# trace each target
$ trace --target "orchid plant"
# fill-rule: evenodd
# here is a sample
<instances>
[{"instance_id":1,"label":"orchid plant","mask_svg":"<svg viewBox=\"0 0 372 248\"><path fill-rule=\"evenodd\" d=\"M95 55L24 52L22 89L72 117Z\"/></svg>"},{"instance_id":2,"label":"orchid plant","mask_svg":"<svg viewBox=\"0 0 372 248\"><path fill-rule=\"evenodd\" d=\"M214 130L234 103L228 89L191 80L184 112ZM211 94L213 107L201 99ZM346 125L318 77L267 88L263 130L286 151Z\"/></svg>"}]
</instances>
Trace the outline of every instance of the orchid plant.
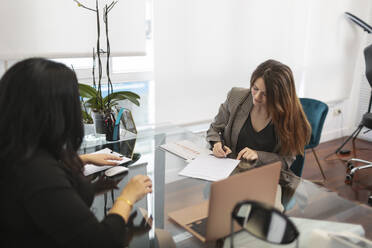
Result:
<instances>
[{"instance_id":1,"label":"orchid plant","mask_svg":"<svg viewBox=\"0 0 372 248\"><path fill-rule=\"evenodd\" d=\"M120 100L128 100L138 106L140 105L140 96L135 93L128 91L124 91L114 92L112 82L110 76L110 45L108 31L108 14L118 2L118 0L114 0L109 4L104 6L103 11L103 20L105 25L106 43L106 51L101 49L100 40L101 31L100 24L100 13L98 0L96 0L96 4L95 8L88 7L77 0L73 0L78 6L95 13L97 22L97 44L96 48L93 48L93 66L92 70L93 82L93 87L86 84L79 84L79 90L83 106L83 116L88 115L86 109L90 108L93 112L102 114L105 116L110 116L112 112L112 108L117 105ZM106 63L107 91L107 97L102 97L102 82L103 72L102 57L105 53L106 57ZM98 76L96 82L96 63L98 63Z\"/></svg>"}]
</instances>

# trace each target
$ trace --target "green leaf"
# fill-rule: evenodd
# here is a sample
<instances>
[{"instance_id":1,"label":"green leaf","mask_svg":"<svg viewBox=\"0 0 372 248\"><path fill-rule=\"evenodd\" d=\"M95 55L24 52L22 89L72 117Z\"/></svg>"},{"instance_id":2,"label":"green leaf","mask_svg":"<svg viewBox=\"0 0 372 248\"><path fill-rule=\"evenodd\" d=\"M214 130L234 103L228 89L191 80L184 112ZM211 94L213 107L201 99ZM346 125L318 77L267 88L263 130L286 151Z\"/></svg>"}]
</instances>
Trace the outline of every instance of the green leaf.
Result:
<instances>
[{"instance_id":1,"label":"green leaf","mask_svg":"<svg viewBox=\"0 0 372 248\"><path fill-rule=\"evenodd\" d=\"M93 124L93 120L91 116L92 115L89 115L86 111L82 110L82 116L84 123L89 124Z\"/></svg>"},{"instance_id":2,"label":"green leaf","mask_svg":"<svg viewBox=\"0 0 372 248\"><path fill-rule=\"evenodd\" d=\"M122 100L128 100L138 106L140 105L140 102L137 100L140 99L140 96L135 93L127 91L121 91L119 92L115 92L107 96L103 99L105 106L107 103L110 95L111 102L116 102Z\"/></svg>"},{"instance_id":3,"label":"green leaf","mask_svg":"<svg viewBox=\"0 0 372 248\"><path fill-rule=\"evenodd\" d=\"M140 99L140 96L137 94L133 92L129 91L121 91L117 92L114 92L118 94L123 94L128 96L132 96L133 98Z\"/></svg>"},{"instance_id":4,"label":"green leaf","mask_svg":"<svg viewBox=\"0 0 372 248\"><path fill-rule=\"evenodd\" d=\"M97 111L103 110L103 107L101 106L99 102L97 102L97 98L92 98L86 101L85 102L85 106L94 110Z\"/></svg>"},{"instance_id":5,"label":"green leaf","mask_svg":"<svg viewBox=\"0 0 372 248\"><path fill-rule=\"evenodd\" d=\"M115 92L106 97L102 99L101 96L97 90L89 85L83 84L79 84L79 90L80 96L85 100L81 102L84 106L90 108L95 111L103 112L107 109L110 109L118 104L118 101L123 100L128 100L138 106L141 105L139 101L140 97L138 94L128 91L123 91ZM108 101L110 97L110 104L108 107Z\"/></svg>"},{"instance_id":6,"label":"green leaf","mask_svg":"<svg viewBox=\"0 0 372 248\"><path fill-rule=\"evenodd\" d=\"M80 82L78 86L79 88L79 92L81 97L86 98L96 98L98 94L97 90L94 88L90 86L85 84L80 84Z\"/></svg>"}]
</instances>

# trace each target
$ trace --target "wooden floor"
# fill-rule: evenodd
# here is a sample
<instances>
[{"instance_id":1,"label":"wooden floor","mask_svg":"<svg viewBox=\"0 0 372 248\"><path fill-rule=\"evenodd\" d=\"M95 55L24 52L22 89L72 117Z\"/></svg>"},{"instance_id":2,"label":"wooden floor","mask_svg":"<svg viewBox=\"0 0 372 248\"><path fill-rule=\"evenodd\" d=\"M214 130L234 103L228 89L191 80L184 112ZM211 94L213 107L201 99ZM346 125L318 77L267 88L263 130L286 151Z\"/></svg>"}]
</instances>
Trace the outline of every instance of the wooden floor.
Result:
<instances>
[{"instance_id":1,"label":"wooden floor","mask_svg":"<svg viewBox=\"0 0 372 248\"><path fill-rule=\"evenodd\" d=\"M336 149L341 145L346 138L345 137L320 144L315 150L317 154L326 177L324 186L329 189L336 192L341 196L350 200L359 202L364 204L368 204L368 197L372 192L372 169L362 170L355 174L351 185L345 183L347 171L346 161L350 158L354 157L353 155L352 142L350 141L345 145L343 149L348 149L351 151L350 155L342 156L335 154ZM302 177L306 179L315 180L321 180L322 176L311 149L306 151L304 170ZM356 150L356 158L367 160L372 162L372 142L361 140L356 140L355 144ZM356 164L356 166L360 166L362 164Z\"/></svg>"}]
</instances>

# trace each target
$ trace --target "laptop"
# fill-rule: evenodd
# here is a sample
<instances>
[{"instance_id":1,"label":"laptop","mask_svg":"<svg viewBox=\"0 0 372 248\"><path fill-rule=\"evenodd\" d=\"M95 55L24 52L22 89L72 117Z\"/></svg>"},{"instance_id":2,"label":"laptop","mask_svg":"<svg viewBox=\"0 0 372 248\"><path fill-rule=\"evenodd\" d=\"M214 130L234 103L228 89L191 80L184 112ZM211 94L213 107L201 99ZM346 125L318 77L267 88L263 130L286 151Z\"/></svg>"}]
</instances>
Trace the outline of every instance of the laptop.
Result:
<instances>
[{"instance_id":1,"label":"laptop","mask_svg":"<svg viewBox=\"0 0 372 248\"><path fill-rule=\"evenodd\" d=\"M136 142L136 138L133 139L125 140L119 142L109 143L102 146L102 147L111 149L111 150L120 154L132 160L134 159L134 153Z\"/></svg>"},{"instance_id":2,"label":"laptop","mask_svg":"<svg viewBox=\"0 0 372 248\"><path fill-rule=\"evenodd\" d=\"M243 200L256 200L274 206L281 168L281 162L277 162L249 170L229 177L223 180L218 181L211 183L210 196L208 200L200 204L171 212L168 215L170 219L177 223L203 242L215 240L230 235L230 229L231 213L236 203ZM240 230L237 225L235 230Z\"/></svg>"}]
</instances>

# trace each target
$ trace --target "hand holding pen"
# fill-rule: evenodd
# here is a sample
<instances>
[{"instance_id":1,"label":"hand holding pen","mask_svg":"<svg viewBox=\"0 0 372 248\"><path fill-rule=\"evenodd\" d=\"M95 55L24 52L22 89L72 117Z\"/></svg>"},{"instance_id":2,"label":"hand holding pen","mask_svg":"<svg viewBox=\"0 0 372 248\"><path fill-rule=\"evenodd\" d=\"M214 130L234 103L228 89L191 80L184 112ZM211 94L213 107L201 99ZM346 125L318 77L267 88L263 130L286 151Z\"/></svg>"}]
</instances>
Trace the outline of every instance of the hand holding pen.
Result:
<instances>
[{"instance_id":1,"label":"hand holding pen","mask_svg":"<svg viewBox=\"0 0 372 248\"><path fill-rule=\"evenodd\" d=\"M225 157L232 152L230 148L229 147L225 145L225 142L223 137L223 133L220 133L220 142L216 142L213 147L213 155L220 158Z\"/></svg>"}]
</instances>

